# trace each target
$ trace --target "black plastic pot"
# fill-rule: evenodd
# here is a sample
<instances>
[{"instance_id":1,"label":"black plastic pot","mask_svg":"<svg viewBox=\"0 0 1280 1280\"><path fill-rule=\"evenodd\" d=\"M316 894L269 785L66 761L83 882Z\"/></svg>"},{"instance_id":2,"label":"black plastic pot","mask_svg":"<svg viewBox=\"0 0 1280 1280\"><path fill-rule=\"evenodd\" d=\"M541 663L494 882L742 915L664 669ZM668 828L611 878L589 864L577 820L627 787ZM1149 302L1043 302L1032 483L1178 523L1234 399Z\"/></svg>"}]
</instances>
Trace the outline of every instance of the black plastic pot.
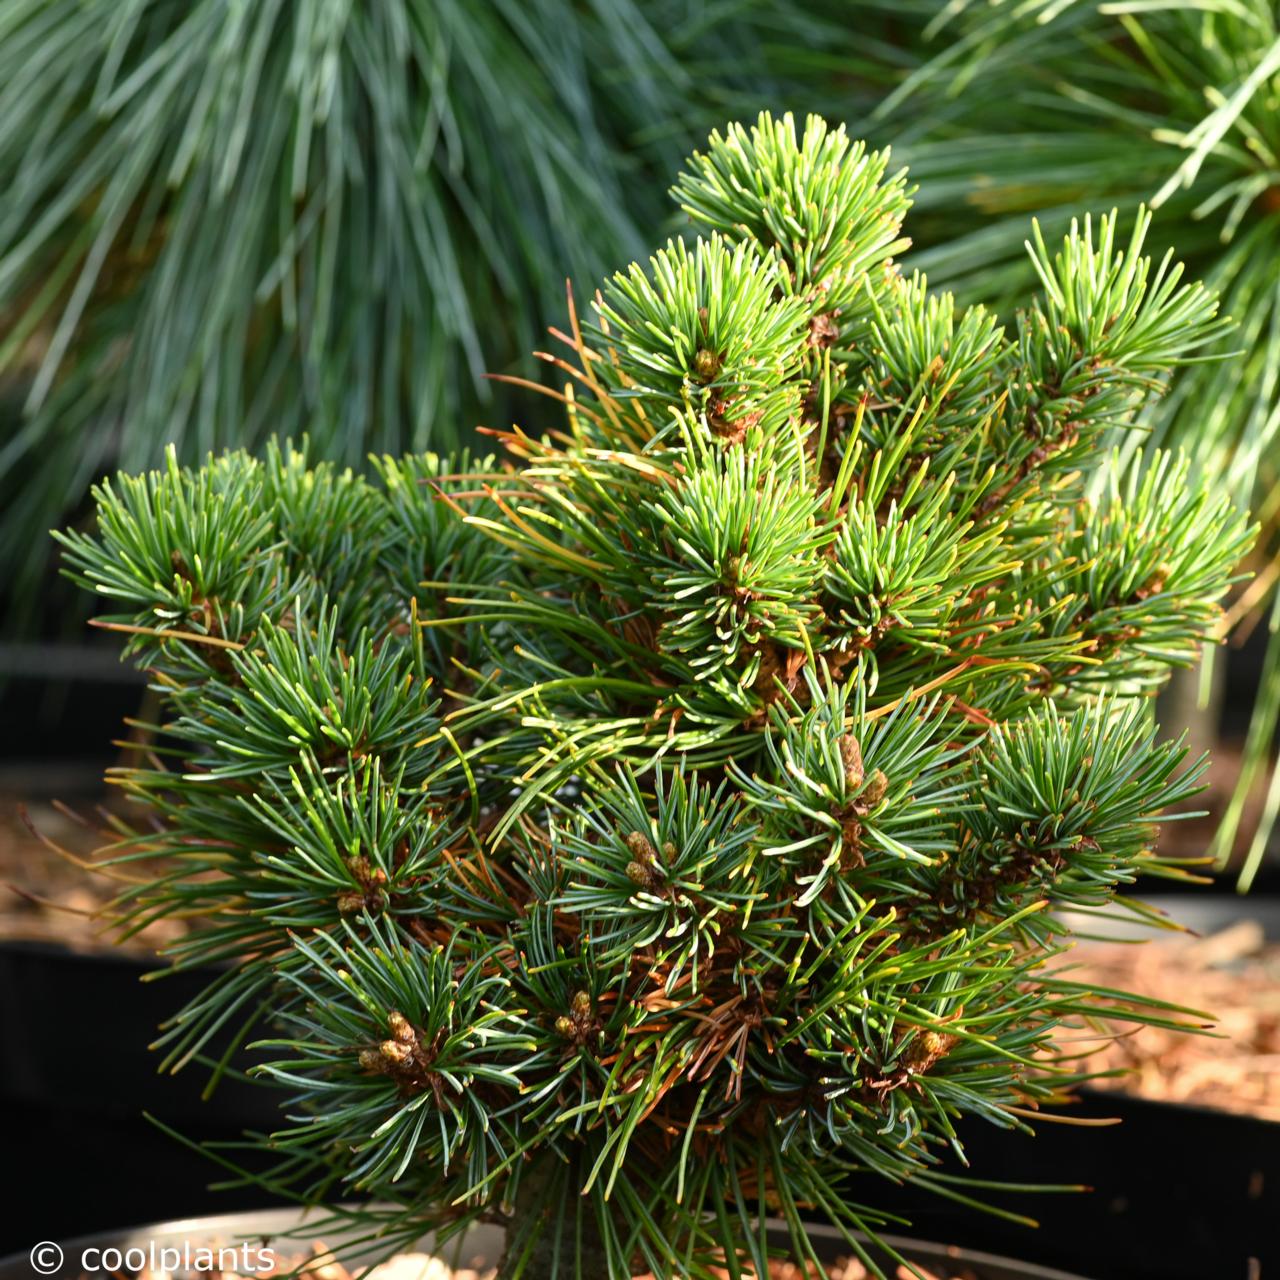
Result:
<instances>
[{"instance_id":1,"label":"black plastic pot","mask_svg":"<svg viewBox=\"0 0 1280 1280\"><path fill-rule=\"evenodd\" d=\"M254 1186L209 1193L222 1172L205 1156L182 1145L146 1118L148 1114L197 1143L236 1141L246 1128L275 1128L280 1116L270 1091L234 1078L224 1079L207 1101L200 1096L208 1075L197 1066L172 1075L157 1073L159 1056L148 1049L161 1022L201 989L208 975L174 974L152 983L140 980L156 966L114 951L82 953L44 944L10 942L0 945L0 1126L10 1171L0 1219L0 1253L16 1248L29 1239L63 1238L146 1219L261 1206L267 1198ZM239 1152L236 1158L251 1167L265 1168L262 1158Z\"/></svg>"},{"instance_id":2,"label":"black plastic pot","mask_svg":"<svg viewBox=\"0 0 1280 1280\"><path fill-rule=\"evenodd\" d=\"M1019 1184L1078 1184L1091 1188L1084 1194L990 1195L991 1201L1039 1220L1038 1230L941 1203L934 1197L903 1190L899 1204L921 1235L1016 1255L1092 1275L1097 1280L1264 1280L1280 1273L1280 1123L1195 1106L1151 1101L1119 1094L1084 1091L1068 1115L1088 1120L1119 1119L1112 1127L1076 1127L1040 1120L1034 1138L978 1124L964 1128L965 1149L976 1176ZM1243 919L1257 919L1269 939L1280 939L1280 898L1203 892L1167 896L1139 895L1187 927L1206 935Z\"/></svg>"},{"instance_id":3,"label":"black plastic pot","mask_svg":"<svg viewBox=\"0 0 1280 1280\"><path fill-rule=\"evenodd\" d=\"M170 1248L176 1255L194 1257L200 1248L246 1250L254 1269L266 1269L262 1250L271 1250L277 1259L305 1252L318 1233L348 1268L379 1260L381 1255L364 1244L347 1249L336 1243L329 1224L308 1229L310 1219L294 1210L276 1210L162 1223L125 1232L108 1233L67 1242L33 1241L30 1247L0 1260L0 1280L30 1280L34 1274L72 1280L85 1275L91 1280L116 1280L139 1269L135 1263ZM944 1246L892 1237L893 1247L938 1280L1082 1280L1065 1272ZM492 1266L501 1253L503 1232L497 1226L478 1226L440 1250L439 1256L455 1265ZM833 1261L849 1254L848 1245L830 1228L815 1228L811 1235L824 1258ZM893 1276L897 1263L871 1245L868 1252ZM111 1249L135 1260L111 1270L100 1265L106 1251L108 1267L118 1262ZM174 1280L194 1280L200 1273L177 1267L171 1270ZM433 1253L429 1236L415 1250ZM786 1236L776 1229L772 1234L780 1245Z\"/></svg>"},{"instance_id":4,"label":"black plastic pot","mask_svg":"<svg viewBox=\"0 0 1280 1280\"><path fill-rule=\"evenodd\" d=\"M1055 1194L985 1194L989 1202L1029 1215L1039 1222L1038 1230L938 1201L935 1197L902 1189L893 1203L924 1237L954 1240L965 1246L1009 1253L1104 1280L1262 1280L1280 1273L1280 1124L1198 1108L1108 1094L1085 1093L1071 1114L1085 1118L1120 1118L1115 1127L1079 1128L1041 1122L1034 1139L976 1124L965 1128L966 1149L975 1175L1020 1184L1082 1184L1088 1192Z\"/></svg>"},{"instance_id":5,"label":"black plastic pot","mask_svg":"<svg viewBox=\"0 0 1280 1280\"><path fill-rule=\"evenodd\" d=\"M36 797L97 800L102 794L103 770L119 760L119 748L111 744L122 736L122 720L139 714L146 686L145 677L119 658L119 643L107 633L83 635L87 628L80 624L75 642L49 635L24 642L15 641L0 628L0 723L14 728L0 740L0 787L6 795L29 801ZM68 603L77 618L74 599Z\"/></svg>"}]
</instances>

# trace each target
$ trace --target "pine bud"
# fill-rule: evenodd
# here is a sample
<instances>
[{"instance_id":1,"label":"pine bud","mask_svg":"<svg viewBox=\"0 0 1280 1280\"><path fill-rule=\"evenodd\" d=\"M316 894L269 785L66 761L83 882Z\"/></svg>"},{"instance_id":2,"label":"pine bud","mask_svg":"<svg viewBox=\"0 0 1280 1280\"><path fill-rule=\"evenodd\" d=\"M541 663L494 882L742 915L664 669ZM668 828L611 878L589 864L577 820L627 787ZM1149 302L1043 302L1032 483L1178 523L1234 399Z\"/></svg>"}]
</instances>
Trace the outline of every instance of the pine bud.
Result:
<instances>
[{"instance_id":1,"label":"pine bud","mask_svg":"<svg viewBox=\"0 0 1280 1280\"><path fill-rule=\"evenodd\" d=\"M856 791L862 786L865 775L860 745L856 737L851 734L845 734L839 740L839 749L844 771L846 788L850 791Z\"/></svg>"},{"instance_id":2,"label":"pine bud","mask_svg":"<svg viewBox=\"0 0 1280 1280\"><path fill-rule=\"evenodd\" d=\"M626 867L626 874L633 884L642 889L651 889L656 887L658 880L653 867L634 860L628 863Z\"/></svg>"},{"instance_id":3,"label":"pine bud","mask_svg":"<svg viewBox=\"0 0 1280 1280\"><path fill-rule=\"evenodd\" d=\"M956 1042L956 1037L945 1033L927 1030L913 1042L906 1056L906 1065L913 1072L918 1073L927 1071L948 1054Z\"/></svg>"},{"instance_id":4,"label":"pine bud","mask_svg":"<svg viewBox=\"0 0 1280 1280\"><path fill-rule=\"evenodd\" d=\"M833 311L816 314L810 319L808 345L813 348L819 349L834 346L839 336L840 330Z\"/></svg>"},{"instance_id":5,"label":"pine bud","mask_svg":"<svg viewBox=\"0 0 1280 1280\"><path fill-rule=\"evenodd\" d=\"M656 853L652 844L646 836L640 831L633 831L625 839L626 846L636 861L650 865L656 862Z\"/></svg>"},{"instance_id":6,"label":"pine bud","mask_svg":"<svg viewBox=\"0 0 1280 1280\"><path fill-rule=\"evenodd\" d=\"M392 1063L402 1065L408 1062L412 1056L412 1050L410 1046L395 1040L386 1040L380 1046L380 1050L383 1057Z\"/></svg>"},{"instance_id":7,"label":"pine bud","mask_svg":"<svg viewBox=\"0 0 1280 1280\"><path fill-rule=\"evenodd\" d=\"M590 1015L592 1004L591 995L585 991L578 991L574 996L572 1002L572 1010L575 1015L582 1016Z\"/></svg>"},{"instance_id":8,"label":"pine bud","mask_svg":"<svg viewBox=\"0 0 1280 1280\"><path fill-rule=\"evenodd\" d=\"M922 1038L922 1047L927 1055L934 1057L944 1052L948 1046L948 1038L934 1031L930 1030L925 1032Z\"/></svg>"},{"instance_id":9,"label":"pine bud","mask_svg":"<svg viewBox=\"0 0 1280 1280\"><path fill-rule=\"evenodd\" d=\"M876 806L884 799L888 789L888 779L881 769L875 769L871 775L859 799L869 808Z\"/></svg>"},{"instance_id":10,"label":"pine bud","mask_svg":"<svg viewBox=\"0 0 1280 1280\"><path fill-rule=\"evenodd\" d=\"M662 877L658 865L656 852L650 840L640 831L634 831L625 838L626 846L633 856L626 868L626 875L634 884L643 889L654 889L661 883Z\"/></svg>"},{"instance_id":11,"label":"pine bud","mask_svg":"<svg viewBox=\"0 0 1280 1280\"><path fill-rule=\"evenodd\" d=\"M397 1041L407 1044L414 1044L417 1039L416 1033L406 1018L400 1012L393 1011L388 1014L388 1025L393 1035Z\"/></svg>"},{"instance_id":12,"label":"pine bud","mask_svg":"<svg viewBox=\"0 0 1280 1280\"><path fill-rule=\"evenodd\" d=\"M575 1025L572 1018L567 1015L560 1015L555 1021L554 1027L557 1033L566 1038L572 1038L575 1031Z\"/></svg>"},{"instance_id":13,"label":"pine bud","mask_svg":"<svg viewBox=\"0 0 1280 1280\"><path fill-rule=\"evenodd\" d=\"M1145 600L1164 591L1171 570L1168 564L1161 562L1147 581L1137 588L1134 594L1139 600Z\"/></svg>"},{"instance_id":14,"label":"pine bud","mask_svg":"<svg viewBox=\"0 0 1280 1280\"><path fill-rule=\"evenodd\" d=\"M720 358L715 352L705 348L700 348L696 353L693 364L694 375L701 381L710 383L720 372L722 365Z\"/></svg>"}]
</instances>

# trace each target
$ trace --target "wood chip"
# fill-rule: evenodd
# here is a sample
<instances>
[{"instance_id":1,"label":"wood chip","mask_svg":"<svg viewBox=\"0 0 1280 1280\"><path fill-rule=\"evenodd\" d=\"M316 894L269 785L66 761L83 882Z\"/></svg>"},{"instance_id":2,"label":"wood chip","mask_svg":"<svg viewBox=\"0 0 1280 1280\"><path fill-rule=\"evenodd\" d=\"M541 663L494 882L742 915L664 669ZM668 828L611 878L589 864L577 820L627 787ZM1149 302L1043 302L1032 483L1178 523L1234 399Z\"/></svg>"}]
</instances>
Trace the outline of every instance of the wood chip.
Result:
<instances>
[{"instance_id":1,"label":"wood chip","mask_svg":"<svg viewBox=\"0 0 1280 1280\"><path fill-rule=\"evenodd\" d=\"M1137 945L1120 943L1079 943L1072 953L1072 978L1208 1012L1214 1022L1212 1036L1191 1035L1152 1027L1130 1028L1119 1022L1089 1066L1099 1069L1126 1068L1132 1073L1095 1085L1158 1100L1191 1103L1280 1121L1280 945L1267 943L1258 922L1244 919L1204 938L1178 936Z\"/></svg>"}]
</instances>

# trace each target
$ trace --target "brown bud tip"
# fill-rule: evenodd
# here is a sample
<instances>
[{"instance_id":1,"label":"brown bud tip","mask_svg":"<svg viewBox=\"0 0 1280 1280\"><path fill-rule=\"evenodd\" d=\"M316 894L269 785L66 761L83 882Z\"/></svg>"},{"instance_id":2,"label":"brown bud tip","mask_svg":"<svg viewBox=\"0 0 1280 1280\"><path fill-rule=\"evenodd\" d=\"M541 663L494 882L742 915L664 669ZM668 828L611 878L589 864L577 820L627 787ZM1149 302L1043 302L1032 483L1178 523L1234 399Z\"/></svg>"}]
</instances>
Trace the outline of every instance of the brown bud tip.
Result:
<instances>
[{"instance_id":1,"label":"brown bud tip","mask_svg":"<svg viewBox=\"0 0 1280 1280\"><path fill-rule=\"evenodd\" d=\"M722 365L720 358L716 353L706 348L700 348L695 355L693 365L694 374L701 381L712 381L720 372Z\"/></svg>"},{"instance_id":2,"label":"brown bud tip","mask_svg":"<svg viewBox=\"0 0 1280 1280\"><path fill-rule=\"evenodd\" d=\"M871 775L865 786L860 799L869 807L879 804L884 798L888 789L888 780L884 772L876 768Z\"/></svg>"},{"instance_id":3,"label":"brown bud tip","mask_svg":"<svg viewBox=\"0 0 1280 1280\"><path fill-rule=\"evenodd\" d=\"M396 1040L406 1044L413 1044L417 1038L412 1026L402 1014L396 1011L388 1013L388 1025Z\"/></svg>"},{"instance_id":4,"label":"brown bud tip","mask_svg":"<svg viewBox=\"0 0 1280 1280\"><path fill-rule=\"evenodd\" d=\"M635 860L643 864L650 865L656 861L656 853L652 844L646 836L640 831L634 831L625 837L625 844Z\"/></svg>"},{"instance_id":5,"label":"brown bud tip","mask_svg":"<svg viewBox=\"0 0 1280 1280\"><path fill-rule=\"evenodd\" d=\"M386 1040L380 1046L380 1052L384 1059L395 1064L403 1064L409 1061L412 1055L412 1049L407 1045L395 1040Z\"/></svg>"},{"instance_id":6,"label":"brown bud tip","mask_svg":"<svg viewBox=\"0 0 1280 1280\"><path fill-rule=\"evenodd\" d=\"M707 422L712 434L726 446L735 446L743 444L750 429L757 425L763 415L761 411L743 411L738 406L727 401L720 401L707 416Z\"/></svg>"},{"instance_id":7,"label":"brown bud tip","mask_svg":"<svg viewBox=\"0 0 1280 1280\"><path fill-rule=\"evenodd\" d=\"M669 866L677 858L677 849L673 842L668 841L663 844L662 848L663 856Z\"/></svg>"},{"instance_id":8,"label":"brown bud tip","mask_svg":"<svg viewBox=\"0 0 1280 1280\"><path fill-rule=\"evenodd\" d=\"M566 1015L560 1015L555 1021L555 1029L557 1033L566 1038L570 1038L574 1035L575 1027L573 1019Z\"/></svg>"},{"instance_id":9,"label":"brown bud tip","mask_svg":"<svg viewBox=\"0 0 1280 1280\"><path fill-rule=\"evenodd\" d=\"M814 348L826 348L834 345L839 336L839 327L836 321L834 312L826 312L813 316L810 321L809 345Z\"/></svg>"},{"instance_id":10,"label":"brown bud tip","mask_svg":"<svg viewBox=\"0 0 1280 1280\"><path fill-rule=\"evenodd\" d=\"M359 1067L366 1071L380 1072L384 1069L385 1063L379 1051L372 1049L362 1049L358 1056Z\"/></svg>"},{"instance_id":11,"label":"brown bud tip","mask_svg":"<svg viewBox=\"0 0 1280 1280\"><path fill-rule=\"evenodd\" d=\"M652 888L657 880L652 866L634 860L627 863L626 872L629 879L638 887L644 889Z\"/></svg>"},{"instance_id":12,"label":"brown bud tip","mask_svg":"<svg viewBox=\"0 0 1280 1280\"><path fill-rule=\"evenodd\" d=\"M590 994L586 991L579 991L573 996L571 1008L574 1014L582 1016L590 1014L591 1010L592 1002Z\"/></svg>"},{"instance_id":13,"label":"brown bud tip","mask_svg":"<svg viewBox=\"0 0 1280 1280\"><path fill-rule=\"evenodd\" d=\"M340 914L345 916L358 914L365 907L365 898L363 894L355 890L342 892L338 897L337 904Z\"/></svg>"},{"instance_id":14,"label":"brown bud tip","mask_svg":"<svg viewBox=\"0 0 1280 1280\"><path fill-rule=\"evenodd\" d=\"M839 740L839 749L844 771L846 785L849 790L856 791L862 786L865 776L860 744L852 734L845 734Z\"/></svg>"}]
</instances>

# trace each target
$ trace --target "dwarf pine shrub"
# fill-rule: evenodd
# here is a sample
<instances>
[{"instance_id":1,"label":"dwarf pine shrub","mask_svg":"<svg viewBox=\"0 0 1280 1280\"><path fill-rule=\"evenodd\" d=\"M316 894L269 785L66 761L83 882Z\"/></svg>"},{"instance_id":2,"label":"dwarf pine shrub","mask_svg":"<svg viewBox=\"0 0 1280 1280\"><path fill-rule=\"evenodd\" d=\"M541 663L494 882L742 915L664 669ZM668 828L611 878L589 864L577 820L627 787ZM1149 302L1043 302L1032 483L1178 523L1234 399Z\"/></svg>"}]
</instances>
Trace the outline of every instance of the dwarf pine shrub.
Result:
<instances>
[{"instance_id":1,"label":"dwarf pine shrub","mask_svg":"<svg viewBox=\"0 0 1280 1280\"><path fill-rule=\"evenodd\" d=\"M1177 457L1114 472L1097 502L1084 495L1104 437L1128 428L1168 372L1222 332L1212 295L1142 256L1145 217L1122 245L1114 218L1075 228L1057 251L1030 245L1043 291L1008 329L895 269L910 194L904 176L824 122L769 119L712 136L673 188L697 231L606 282L589 318L572 313L562 339L563 428L543 438L496 431L507 461L461 455L377 459L368 478L284 446L102 483L95 530L59 534L73 578L103 598L165 708L152 745L111 776L140 816L117 831L108 862L130 881L118 906L126 930L175 914L198 924L168 951L174 967L222 966L161 1034L170 1068L204 1057L217 1033L259 1041L261 1078L283 1090L277 1185L336 1198L358 1192L398 1206L376 1222L402 1234L500 1216L509 1226L503 1277L745 1274L766 1266L762 1214L783 1220L795 1258L813 1259L805 1221L836 1221L855 1250L886 1221L899 1179L966 1199L950 1160L977 1122L1016 1128L1089 1075L1073 1037L1093 1018L1188 1024L1184 1014L1078 984L1064 966L1071 910L1144 912L1114 891L1141 873L1179 873L1152 850L1156 819L1186 805L1203 764L1156 736L1146 696L1197 650L1250 536L1226 495L1196 486Z\"/></svg>"}]
</instances>

